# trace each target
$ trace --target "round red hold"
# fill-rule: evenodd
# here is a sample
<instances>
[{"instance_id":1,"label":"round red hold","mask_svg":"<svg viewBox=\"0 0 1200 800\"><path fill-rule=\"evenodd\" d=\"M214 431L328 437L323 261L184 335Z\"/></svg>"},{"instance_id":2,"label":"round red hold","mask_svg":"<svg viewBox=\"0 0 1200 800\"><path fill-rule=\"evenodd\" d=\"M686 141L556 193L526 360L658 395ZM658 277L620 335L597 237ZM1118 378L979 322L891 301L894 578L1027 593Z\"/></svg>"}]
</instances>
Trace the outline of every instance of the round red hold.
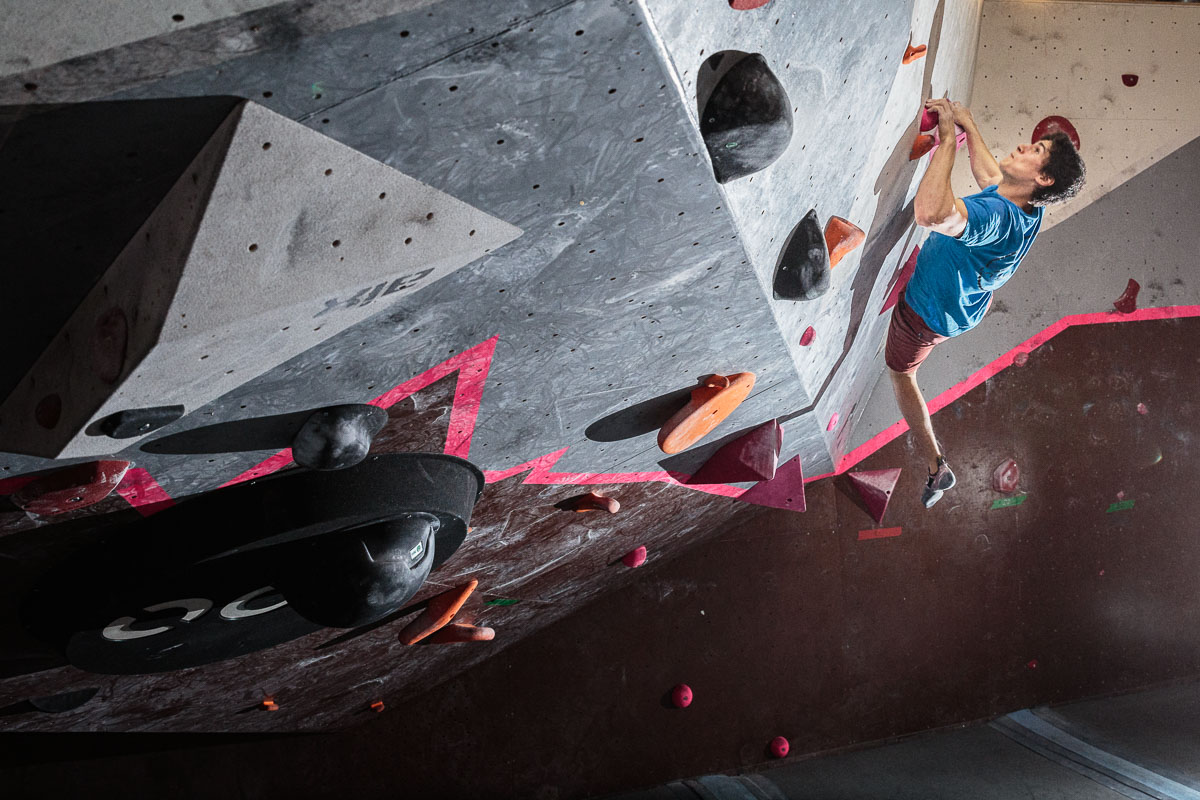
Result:
<instances>
[{"instance_id":1,"label":"round red hold","mask_svg":"<svg viewBox=\"0 0 1200 800\"><path fill-rule=\"evenodd\" d=\"M647 550L643 545L622 556L622 563L629 568L634 568L639 567L645 563L647 559Z\"/></svg>"},{"instance_id":2,"label":"round red hold","mask_svg":"<svg viewBox=\"0 0 1200 800\"><path fill-rule=\"evenodd\" d=\"M690 705L693 699L693 693L691 688L685 684L678 684L672 691L672 703L678 708L684 708Z\"/></svg>"},{"instance_id":3,"label":"round red hold","mask_svg":"<svg viewBox=\"0 0 1200 800\"><path fill-rule=\"evenodd\" d=\"M109 496L121 481L130 466L130 461L103 460L72 465L50 473L36 479L16 490L11 497L12 502L26 512L41 516L50 516L91 506Z\"/></svg>"},{"instance_id":4,"label":"round red hold","mask_svg":"<svg viewBox=\"0 0 1200 800\"><path fill-rule=\"evenodd\" d=\"M1130 87L1136 86L1139 78L1136 74L1122 74L1122 80L1125 86Z\"/></svg>"},{"instance_id":5,"label":"round red hold","mask_svg":"<svg viewBox=\"0 0 1200 800\"><path fill-rule=\"evenodd\" d=\"M790 748L788 740L784 737L778 736L770 741L770 748L772 755L776 758L784 758L788 753Z\"/></svg>"},{"instance_id":6,"label":"round red hold","mask_svg":"<svg viewBox=\"0 0 1200 800\"><path fill-rule=\"evenodd\" d=\"M930 131L937 127L939 120L939 115L937 111L929 108L923 108L919 127L921 132Z\"/></svg>"},{"instance_id":7,"label":"round red hold","mask_svg":"<svg viewBox=\"0 0 1200 800\"><path fill-rule=\"evenodd\" d=\"M1031 136L1031 143L1035 143L1056 131L1061 131L1067 134L1077 150L1081 149L1079 135L1072 123L1064 117L1051 115L1045 118L1036 125Z\"/></svg>"},{"instance_id":8,"label":"round red hold","mask_svg":"<svg viewBox=\"0 0 1200 800\"><path fill-rule=\"evenodd\" d=\"M1038 666L1038 662L1035 658L1026 663L1029 669L1036 669Z\"/></svg>"},{"instance_id":9,"label":"round red hold","mask_svg":"<svg viewBox=\"0 0 1200 800\"><path fill-rule=\"evenodd\" d=\"M752 10L766 5L771 0L729 0L730 7L735 10Z\"/></svg>"},{"instance_id":10,"label":"round red hold","mask_svg":"<svg viewBox=\"0 0 1200 800\"><path fill-rule=\"evenodd\" d=\"M815 338L815 332L814 327L810 326L804 331L798 343L802 346L809 346Z\"/></svg>"},{"instance_id":11,"label":"round red hold","mask_svg":"<svg viewBox=\"0 0 1200 800\"><path fill-rule=\"evenodd\" d=\"M1020 474L1019 468L1014 459L1009 458L995 468L992 480L992 486L995 491L1006 494L1011 494L1016 490L1019 482Z\"/></svg>"},{"instance_id":12,"label":"round red hold","mask_svg":"<svg viewBox=\"0 0 1200 800\"><path fill-rule=\"evenodd\" d=\"M1149 412L1147 406L1143 403L1138 403L1137 408L1138 413L1142 415L1147 415Z\"/></svg>"},{"instance_id":13,"label":"round red hold","mask_svg":"<svg viewBox=\"0 0 1200 800\"><path fill-rule=\"evenodd\" d=\"M1029 358L1029 354L1026 352L1019 352L1014 356L1013 363L1017 366L1025 366L1028 362Z\"/></svg>"}]
</instances>

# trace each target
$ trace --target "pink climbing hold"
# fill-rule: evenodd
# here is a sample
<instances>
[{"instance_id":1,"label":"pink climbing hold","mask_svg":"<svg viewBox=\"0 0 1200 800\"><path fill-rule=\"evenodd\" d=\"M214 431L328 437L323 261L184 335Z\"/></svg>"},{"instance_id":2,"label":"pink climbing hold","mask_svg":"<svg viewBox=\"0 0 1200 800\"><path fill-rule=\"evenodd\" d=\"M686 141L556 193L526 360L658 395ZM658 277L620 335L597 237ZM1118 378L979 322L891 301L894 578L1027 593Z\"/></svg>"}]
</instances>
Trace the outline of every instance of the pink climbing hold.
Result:
<instances>
[{"instance_id":1,"label":"pink climbing hold","mask_svg":"<svg viewBox=\"0 0 1200 800\"><path fill-rule=\"evenodd\" d=\"M1139 79L1136 74L1122 74L1122 80L1125 86L1129 87L1133 87L1137 85Z\"/></svg>"},{"instance_id":2,"label":"pink climbing hold","mask_svg":"<svg viewBox=\"0 0 1200 800\"><path fill-rule=\"evenodd\" d=\"M790 748L788 740L784 737L778 736L770 741L770 750L774 758L784 758L788 753Z\"/></svg>"},{"instance_id":3,"label":"pink climbing hold","mask_svg":"<svg viewBox=\"0 0 1200 800\"><path fill-rule=\"evenodd\" d=\"M800 346L809 346L815 338L815 331L813 327L809 325L802 335L799 341Z\"/></svg>"},{"instance_id":4,"label":"pink climbing hold","mask_svg":"<svg viewBox=\"0 0 1200 800\"><path fill-rule=\"evenodd\" d=\"M729 0L730 7L735 10L752 10L766 5L771 0Z\"/></svg>"},{"instance_id":5,"label":"pink climbing hold","mask_svg":"<svg viewBox=\"0 0 1200 800\"><path fill-rule=\"evenodd\" d=\"M693 690L686 684L679 684L673 688L671 696L673 704L678 708L686 708L693 702Z\"/></svg>"},{"instance_id":6,"label":"pink climbing hold","mask_svg":"<svg viewBox=\"0 0 1200 800\"><path fill-rule=\"evenodd\" d=\"M804 512L806 508L804 488L804 478L800 455L798 455L779 467L774 478L768 481L761 481L739 496L739 500L753 504L800 512Z\"/></svg>"},{"instance_id":7,"label":"pink climbing hold","mask_svg":"<svg viewBox=\"0 0 1200 800\"><path fill-rule=\"evenodd\" d=\"M839 416L837 412L834 412L829 421L826 430L827 432L832 431L837 427Z\"/></svg>"},{"instance_id":8,"label":"pink climbing hold","mask_svg":"<svg viewBox=\"0 0 1200 800\"><path fill-rule=\"evenodd\" d=\"M1137 309L1137 299L1140 288L1140 284L1135 280L1130 278L1124 292L1113 304L1115 309L1122 314L1127 314L1131 313Z\"/></svg>"},{"instance_id":9,"label":"pink climbing hold","mask_svg":"<svg viewBox=\"0 0 1200 800\"><path fill-rule=\"evenodd\" d=\"M1118 492L1116 495L1118 501L1123 501L1125 498L1125 493L1123 490Z\"/></svg>"},{"instance_id":10,"label":"pink climbing hold","mask_svg":"<svg viewBox=\"0 0 1200 800\"><path fill-rule=\"evenodd\" d=\"M1033 659L1028 662L1026 666L1030 669L1035 669L1038 667L1038 663L1037 659Z\"/></svg>"},{"instance_id":11,"label":"pink climbing hold","mask_svg":"<svg viewBox=\"0 0 1200 800\"><path fill-rule=\"evenodd\" d=\"M779 454L782 446L783 430L776 420L770 420L741 437L725 445L715 452L686 483L691 484L717 484L769 480L775 476Z\"/></svg>"},{"instance_id":12,"label":"pink climbing hold","mask_svg":"<svg viewBox=\"0 0 1200 800\"><path fill-rule=\"evenodd\" d=\"M995 468L992 478L992 486L995 491L1006 494L1011 494L1016 490L1019 482L1020 474L1019 468L1014 459L1009 458Z\"/></svg>"},{"instance_id":13,"label":"pink climbing hold","mask_svg":"<svg viewBox=\"0 0 1200 800\"><path fill-rule=\"evenodd\" d=\"M1149 412L1148 407L1143 403L1138 402L1137 407L1137 412L1141 415L1147 415Z\"/></svg>"},{"instance_id":14,"label":"pink climbing hold","mask_svg":"<svg viewBox=\"0 0 1200 800\"><path fill-rule=\"evenodd\" d=\"M849 473L848 477L866 506L873 519L878 523L881 523L902 470L898 468Z\"/></svg>"},{"instance_id":15,"label":"pink climbing hold","mask_svg":"<svg viewBox=\"0 0 1200 800\"><path fill-rule=\"evenodd\" d=\"M639 546L622 557L622 563L629 568L635 568L639 567L645 563L647 559L647 549L643 546Z\"/></svg>"},{"instance_id":16,"label":"pink climbing hold","mask_svg":"<svg viewBox=\"0 0 1200 800\"><path fill-rule=\"evenodd\" d=\"M1013 357L1013 362L1016 366L1023 367L1028 363L1029 355L1027 352L1019 352Z\"/></svg>"},{"instance_id":17,"label":"pink climbing hold","mask_svg":"<svg viewBox=\"0 0 1200 800\"><path fill-rule=\"evenodd\" d=\"M920 250L920 246L915 246L908 259L897 272L890 289L888 298L880 312L880 315L893 308L897 303L901 293L914 272Z\"/></svg>"}]
</instances>

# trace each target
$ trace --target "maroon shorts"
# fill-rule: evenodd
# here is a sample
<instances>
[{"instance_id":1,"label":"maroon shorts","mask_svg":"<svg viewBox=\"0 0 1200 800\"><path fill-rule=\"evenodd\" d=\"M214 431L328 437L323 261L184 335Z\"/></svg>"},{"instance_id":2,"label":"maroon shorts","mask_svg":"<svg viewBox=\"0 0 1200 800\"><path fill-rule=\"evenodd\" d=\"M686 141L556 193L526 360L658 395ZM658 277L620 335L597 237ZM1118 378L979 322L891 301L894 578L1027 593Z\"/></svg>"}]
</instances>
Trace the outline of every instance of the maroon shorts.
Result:
<instances>
[{"instance_id":1,"label":"maroon shorts","mask_svg":"<svg viewBox=\"0 0 1200 800\"><path fill-rule=\"evenodd\" d=\"M885 353L885 362L889 369L904 374L912 374L926 358L934 346L950 338L936 333L929 328L921 317L909 307L905 300L905 293L901 292L892 314L887 335Z\"/></svg>"}]
</instances>

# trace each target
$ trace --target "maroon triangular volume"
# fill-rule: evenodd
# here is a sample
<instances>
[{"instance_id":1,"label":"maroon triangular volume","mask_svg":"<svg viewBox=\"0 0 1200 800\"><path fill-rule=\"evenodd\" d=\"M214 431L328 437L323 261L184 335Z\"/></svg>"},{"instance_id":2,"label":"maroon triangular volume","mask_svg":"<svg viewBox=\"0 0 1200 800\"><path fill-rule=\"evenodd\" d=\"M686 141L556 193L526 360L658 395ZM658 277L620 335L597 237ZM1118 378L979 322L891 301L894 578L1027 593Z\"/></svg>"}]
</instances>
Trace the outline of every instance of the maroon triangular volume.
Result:
<instances>
[{"instance_id":1,"label":"maroon triangular volume","mask_svg":"<svg viewBox=\"0 0 1200 800\"><path fill-rule=\"evenodd\" d=\"M866 505L869 512L877 523L881 523L889 502L902 470L898 468L890 469L849 473L848 476Z\"/></svg>"},{"instance_id":2,"label":"maroon triangular volume","mask_svg":"<svg viewBox=\"0 0 1200 800\"><path fill-rule=\"evenodd\" d=\"M806 510L804 487L804 479L800 455L798 455L779 467L773 479L760 482L743 493L738 499L753 504L801 512Z\"/></svg>"},{"instance_id":3,"label":"maroon triangular volume","mask_svg":"<svg viewBox=\"0 0 1200 800\"><path fill-rule=\"evenodd\" d=\"M775 476L779 454L783 438L783 430L776 420L771 420L718 449L686 483L693 484L717 484L769 480Z\"/></svg>"},{"instance_id":4,"label":"maroon triangular volume","mask_svg":"<svg viewBox=\"0 0 1200 800\"><path fill-rule=\"evenodd\" d=\"M897 272L893 279L893 283L890 289L888 298L880 311L881 315L892 308L897 304L900 294L905 288L915 269L920 250L920 246L914 246L914 249L908 259Z\"/></svg>"}]
</instances>

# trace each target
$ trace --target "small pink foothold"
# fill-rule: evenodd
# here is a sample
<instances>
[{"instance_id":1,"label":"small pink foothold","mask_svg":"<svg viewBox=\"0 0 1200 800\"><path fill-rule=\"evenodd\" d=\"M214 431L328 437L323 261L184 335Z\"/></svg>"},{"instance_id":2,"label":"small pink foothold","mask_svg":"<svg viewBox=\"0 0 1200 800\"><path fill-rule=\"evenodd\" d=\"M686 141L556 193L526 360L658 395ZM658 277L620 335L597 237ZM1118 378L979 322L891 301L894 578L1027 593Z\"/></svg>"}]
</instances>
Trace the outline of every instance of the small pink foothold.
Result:
<instances>
[{"instance_id":1,"label":"small pink foothold","mask_svg":"<svg viewBox=\"0 0 1200 800\"><path fill-rule=\"evenodd\" d=\"M815 336L815 332L813 326L808 326L799 341L800 346L807 346L811 344Z\"/></svg>"},{"instance_id":2,"label":"small pink foothold","mask_svg":"<svg viewBox=\"0 0 1200 800\"><path fill-rule=\"evenodd\" d=\"M838 413L835 412L831 417L828 424L826 428L827 432L832 431L836 428L838 423L839 417Z\"/></svg>"},{"instance_id":3,"label":"small pink foothold","mask_svg":"<svg viewBox=\"0 0 1200 800\"><path fill-rule=\"evenodd\" d=\"M1136 86L1139 78L1136 74L1122 74L1122 80L1125 86L1130 87Z\"/></svg>"},{"instance_id":4,"label":"small pink foothold","mask_svg":"<svg viewBox=\"0 0 1200 800\"><path fill-rule=\"evenodd\" d=\"M1029 669L1036 669L1038 666L1038 662L1035 658L1026 663Z\"/></svg>"},{"instance_id":5,"label":"small pink foothold","mask_svg":"<svg viewBox=\"0 0 1200 800\"><path fill-rule=\"evenodd\" d=\"M693 697L692 689L687 684L678 684L672 691L672 703L678 708L683 708L687 707L692 703Z\"/></svg>"},{"instance_id":6,"label":"small pink foothold","mask_svg":"<svg viewBox=\"0 0 1200 800\"><path fill-rule=\"evenodd\" d=\"M577 512L585 512L595 510L602 510L614 514L620 510L620 503L615 499L593 491L570 498L566 502L567 506Z\"/></svg>"},{"instance_id":7,"label":"small pink foothold","mask_svg":"<svg viewBox=\"0 0 1200 800\"><path fill-rule=\"evenodd\" d=\"M629 568L634 568L639 567L645 563L647 559L647 550L644 546L640 546L622 557L622 563Z\"/></svg>"},{"instance_id":8,"label":"small pink foothold","mask_svg":"<svg viewBox=\"0 0 1200 800\"><path fill-rule=\"evenodd\" d=\"M1113 304L1115 309L1122 314L1127 314L1131 313L1137 309L1137 299L1140 288L1140 284L1135 280L1131 278L1128 282L1127 286L1124 292Z\"/></svg>"},{"instance_id":9,"label":"small pink foothold","mask_svg":"<svg viewBox=\"0 0 1200 800\"><path fill-rule=\"evenodd\" d=\"M1138 403L1137 408L1138 414L1145 415L1149 414L1147 406L1143 403Z\"/></svg>"},{"instance_id":10,"label":"small pink foothold","mask_svg":"<svg viewBox=\"0 0 1200 800\"><path fill-rule=\"evenodd\" d=\"M1104 576L1105 574L1105 570L1101 569L1099 573L1099 576Z\"/></svg>"},{"instance_id":11,"label":"small pink foothold","mask_svg":"<svg viewBox=\"0 0 1200 800\"><path fill-rule=\"evenodd\" d=\"M1010 494L1016 490L1019 482L1020 473L1019 468L1014 459L1009 458L998 466L994 471L992 481L992 486L995 491L1006 494Z\"/></svg>"},{"instance_id":12,"label":"small pink foothold","mask_svg":"<svg viewBox=\"0 0 1200 800\"><path fill-rule=\"evenodd\" d=\"M784 758L788 753L790 748L788 740L784 737L778 736L770 741L770 748L772 755L776 758Z\"/></svg>"},{"instance_id":13,"label":"small pink foothold","mask_svg":"<svg viewBox=\"0 0 1200 800\"><path fill-rule=\"evenodd\" d=\"M1029 354L1026 352L1019 352L1014 356L1013 363L1017 366L1025 366L1028 362L1029 358Z\"/></svg>"},{"instance_id":14,"label":"small pink foothold","mask_svg":"<svg viewBox=\"0 0 1200 800\"><path fill-rule=\"evenodd\" d=\"M1125 496L1125 495L1124 491L1119 491L1116 496L1119 501L1124 500Z\"/></svg>"}]
</instances>

